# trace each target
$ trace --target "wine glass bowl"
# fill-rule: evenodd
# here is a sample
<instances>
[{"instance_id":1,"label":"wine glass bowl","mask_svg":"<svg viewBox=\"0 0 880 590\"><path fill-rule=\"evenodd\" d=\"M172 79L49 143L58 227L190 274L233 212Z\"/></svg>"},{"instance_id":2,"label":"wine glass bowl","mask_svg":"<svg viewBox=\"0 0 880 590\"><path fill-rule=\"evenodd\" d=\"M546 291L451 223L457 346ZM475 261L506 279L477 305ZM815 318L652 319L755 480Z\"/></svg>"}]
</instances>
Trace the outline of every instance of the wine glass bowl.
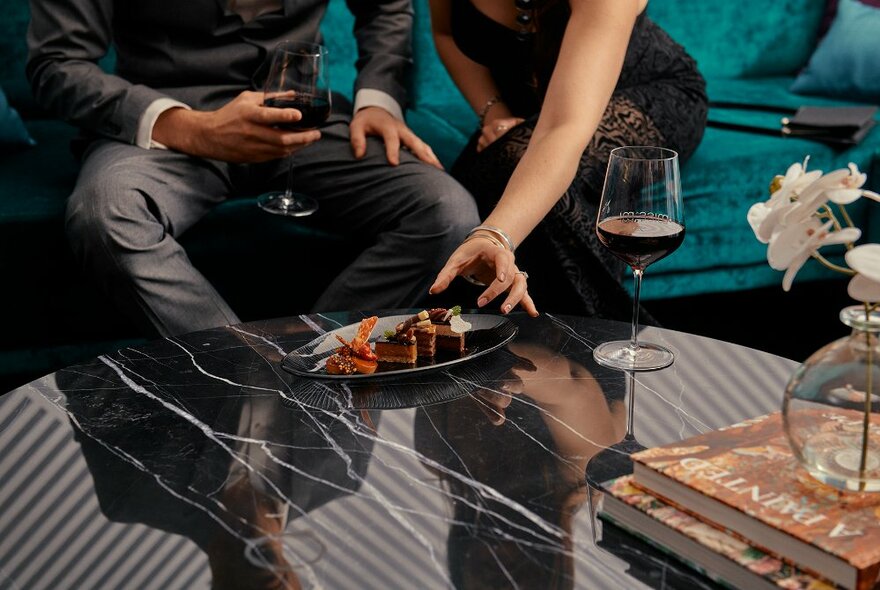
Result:
<instances>
[{"instance_id":1,"label":"wine glass bowl","mask_svg":"<svg viewBox=\"0 0 880 590\"><path fill-rule=\"evenodd\" d=\"M678 155L675 151L666 148L645 146L622 146L611 151L597 218L596 231L600 242L615 256L631 267L634 277L634 301L631 339L603 343L594 349L594 358L600 364L614 368L635 371L656 370L670 365L674 360L674 353L659 345L638 340L638 315L642 275L648 266L672 253L681 245L685 236Z\"/></svg>"},{"instance_id":2,"label":"wine glass bowl","mask_svg":"<svg viewBox=\"0 0 880 590\"><path fill-rule=\"evenodd\" d=\"M326 121L331 112L331 94L326 60L327 50L321 45L313 43L287 41L279 43L274 49L271 63L264 87L264 106L278 108L295 108L301 113L301 120L277 126L292 131L302 131L316 128ZM306 216L317 210L319 204L313 199L293 191L292 162L289 156L286 189L262 194L256 202L264 210L274 214L290 216Z\"/></svg>"}]
</instances>

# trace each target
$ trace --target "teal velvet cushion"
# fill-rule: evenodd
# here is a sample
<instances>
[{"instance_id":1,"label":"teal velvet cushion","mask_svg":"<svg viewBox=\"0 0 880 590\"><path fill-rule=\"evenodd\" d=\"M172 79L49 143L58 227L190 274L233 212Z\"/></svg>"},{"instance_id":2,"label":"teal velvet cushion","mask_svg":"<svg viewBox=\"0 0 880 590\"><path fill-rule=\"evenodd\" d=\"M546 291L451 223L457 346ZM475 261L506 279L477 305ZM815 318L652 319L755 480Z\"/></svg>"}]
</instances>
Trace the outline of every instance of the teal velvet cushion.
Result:
<instances>
[{"instance_id":1,"label":"teal velvet cushion","mask_svg":"<svg viewBox=\"0 0 880 590\"><path fill-rule=\"evenodd\" d=\"M35 142L30 136L27 129L16 110L10 106L1 87L0 90L0 151L5 152L24 147L35 145Z\"/></svg>"},{"instance_id":2,"label":"teal velvet cushion","mask_svg":"<svg viewBox=\"0 0 880 590\"><path fill-rule=\"evenodd\" d=\"M708 77L751 77L793 74L807 62L815 44L815 40L825 6L825 0L649 0L647 9L649 16L661 26L695 58L702 73Z\"/></svg>"},{"instance_id":3,"label":"teal velvet cushion","mask_svg":"<svg viewBox=\"0 0 880 590\"><path fill-rule=\"evenodd\" d=\"M838 97L844 99L871 102L880 102L880 8L864 4L855 0L840 0L837 13L828 32L816 49L803 72L796 78L791 88L793 92Z\"/></svg>"},{"instance_id":4,"label":"teal velvet cushion","mask_svg":"<svg viewBox=\"0 0 880 590\"><path fill-rule=\"evenodd\" d=\"M353 33L354 17L348 9L344 0L330 0L321 27L323 43L328 49L328 67L331 86L333 90L351 98L353 97L353 89L356 73L355 63L357 59L357 50L356 41Z\"/></svg>"},{"instance_id":5,"label":"teal velvet cushion","mask_svg":"<svg viewBox=\"0 0 880 590\"><path fill-rule=\"evenodd\" d=\"M880 124L859 145L843 151L809 140L768 136L708 127L698 149L682 169L682 185L687 233L684 243L676 253L649 267L641 295L645 300L756 288L781 286L782 273L769 268L766 258L766 246L757 241L746 219L748 209L755 202L769 198L768 187L773 175L784 173L789 165L810 156L809 169L831 170L845 167L852 161L869 174L868 182L872 191L880 187L880 172L875 164L880 142ZM710 100L731 102L753 102L756 96L768 104L794 107L805 103L804 98L789 92L792 76L754 80L711 79L706 82ZM780 114L712 108L709 119L778 129ZM836 278L841 276L817 264L810 263L798 274L798 282L819 278ZM869 228L874 224L867 221L873 210L868 202L848 209L860 227ZM841 104L836 100L810 98L809 104Z\"/></svg>"}]
</instances>

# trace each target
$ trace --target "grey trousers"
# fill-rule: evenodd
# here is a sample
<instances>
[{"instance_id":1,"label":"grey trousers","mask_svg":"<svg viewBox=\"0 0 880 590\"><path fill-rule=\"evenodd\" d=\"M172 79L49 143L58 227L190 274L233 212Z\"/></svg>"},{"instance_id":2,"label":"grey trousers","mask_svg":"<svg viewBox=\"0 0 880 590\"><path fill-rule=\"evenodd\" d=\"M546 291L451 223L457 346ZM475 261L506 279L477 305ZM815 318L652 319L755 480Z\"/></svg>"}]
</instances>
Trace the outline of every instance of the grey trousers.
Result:
<instances>
[{"instance_id":1,"label":"grey trousers","mask_svg":"<svg viewBox=\"0 0 880 590\"><path fill-rule=\"evenodd\" d=\"M242 191L241 183L259 192L282 186L286 179L286 162L244 166L195 158L172 151L144 149L112 141L98 140L87 149L76 187L67 204L66 231L74 253L86 271L116 303L136 321L167 336L239 322L235 313L192 263L177 239L224 199ZM447 174L422 163L402 149L400 166L388 165L381 140L370 138L366 157L356 161L351 154L347 122L341 119L322 129L322 139L293 155L295 188L319 201L322 219L333 230L357 237L366 249L325 288L312 310L375 309L416 306L426 295L433 278L469 230L480 222L472 196Z\"/></svg>"}]
</instances>

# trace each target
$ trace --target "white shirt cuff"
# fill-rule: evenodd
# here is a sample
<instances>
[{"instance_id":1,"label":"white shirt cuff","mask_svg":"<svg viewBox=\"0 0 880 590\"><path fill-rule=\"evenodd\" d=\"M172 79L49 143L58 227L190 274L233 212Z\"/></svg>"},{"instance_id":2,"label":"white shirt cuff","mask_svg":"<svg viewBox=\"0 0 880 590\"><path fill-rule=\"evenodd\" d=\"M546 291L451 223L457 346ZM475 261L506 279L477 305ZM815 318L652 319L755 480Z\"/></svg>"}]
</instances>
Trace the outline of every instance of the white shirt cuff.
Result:
<instances>
[{"instance_id":1,"label":"white shirt cuff","mask_svg":"<svg viewBox=\"0 0 880 590\"><path fill-rule=\"evenodd\" d=\"M401 107L395 99L385 92L380 90L367 88L361 88L356 94L354 104L354 111L355 113L361 109L372 106L376 106L384 109L397 119L403 121L404 119Z\"/></svg>"},{"instance_id":2,"label":"white shirt cuff","mask_svg":"<svg viewBox=\"0 0 880 590\"><path fill-rule=\"evenodd\" d=\"M167 110L178 107L191 110L190 106L170 98L160 98L151 103L140 117L135 143L138 146L145 149L167 149L167 147L158 142L152 140L152 133L155 123L160 115Z\"/></svg>"}]
</instances>

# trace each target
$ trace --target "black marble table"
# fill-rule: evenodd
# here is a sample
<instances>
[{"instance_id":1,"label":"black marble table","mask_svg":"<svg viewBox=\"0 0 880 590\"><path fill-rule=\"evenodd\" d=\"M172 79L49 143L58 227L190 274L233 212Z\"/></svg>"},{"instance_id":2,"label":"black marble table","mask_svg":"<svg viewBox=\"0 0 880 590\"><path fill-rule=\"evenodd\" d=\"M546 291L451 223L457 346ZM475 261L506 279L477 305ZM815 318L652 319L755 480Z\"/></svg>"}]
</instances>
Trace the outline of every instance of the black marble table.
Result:
<instances>
[{"instance_id":1,"label":"black marble table","mask_svg":"<svg viewBox=\"0 0 880 590\"><path fill-rule=\"evenodd\" d=\"M596 343L629 335L627 324L547 315L534 319L514 313L519 335L507 346L482 358L398 381L329 382L292 376L280 368L281 357L319 334L359 320L362 315L334 314L273 320L206 331L120 351L57 372L0 397L0 589L141 588L568 588L603 589L712 587L707 580L623 536L594 529L584 472L591 457L612 455L625 434L629 404L633 399L634 434L644 446L664 443L776 409L795 362L728 343L657 328L645 328L641 334L673 349L677 356L672 368L633 376L596 366L590 353Z\"/></svg>"}]
</instances>

